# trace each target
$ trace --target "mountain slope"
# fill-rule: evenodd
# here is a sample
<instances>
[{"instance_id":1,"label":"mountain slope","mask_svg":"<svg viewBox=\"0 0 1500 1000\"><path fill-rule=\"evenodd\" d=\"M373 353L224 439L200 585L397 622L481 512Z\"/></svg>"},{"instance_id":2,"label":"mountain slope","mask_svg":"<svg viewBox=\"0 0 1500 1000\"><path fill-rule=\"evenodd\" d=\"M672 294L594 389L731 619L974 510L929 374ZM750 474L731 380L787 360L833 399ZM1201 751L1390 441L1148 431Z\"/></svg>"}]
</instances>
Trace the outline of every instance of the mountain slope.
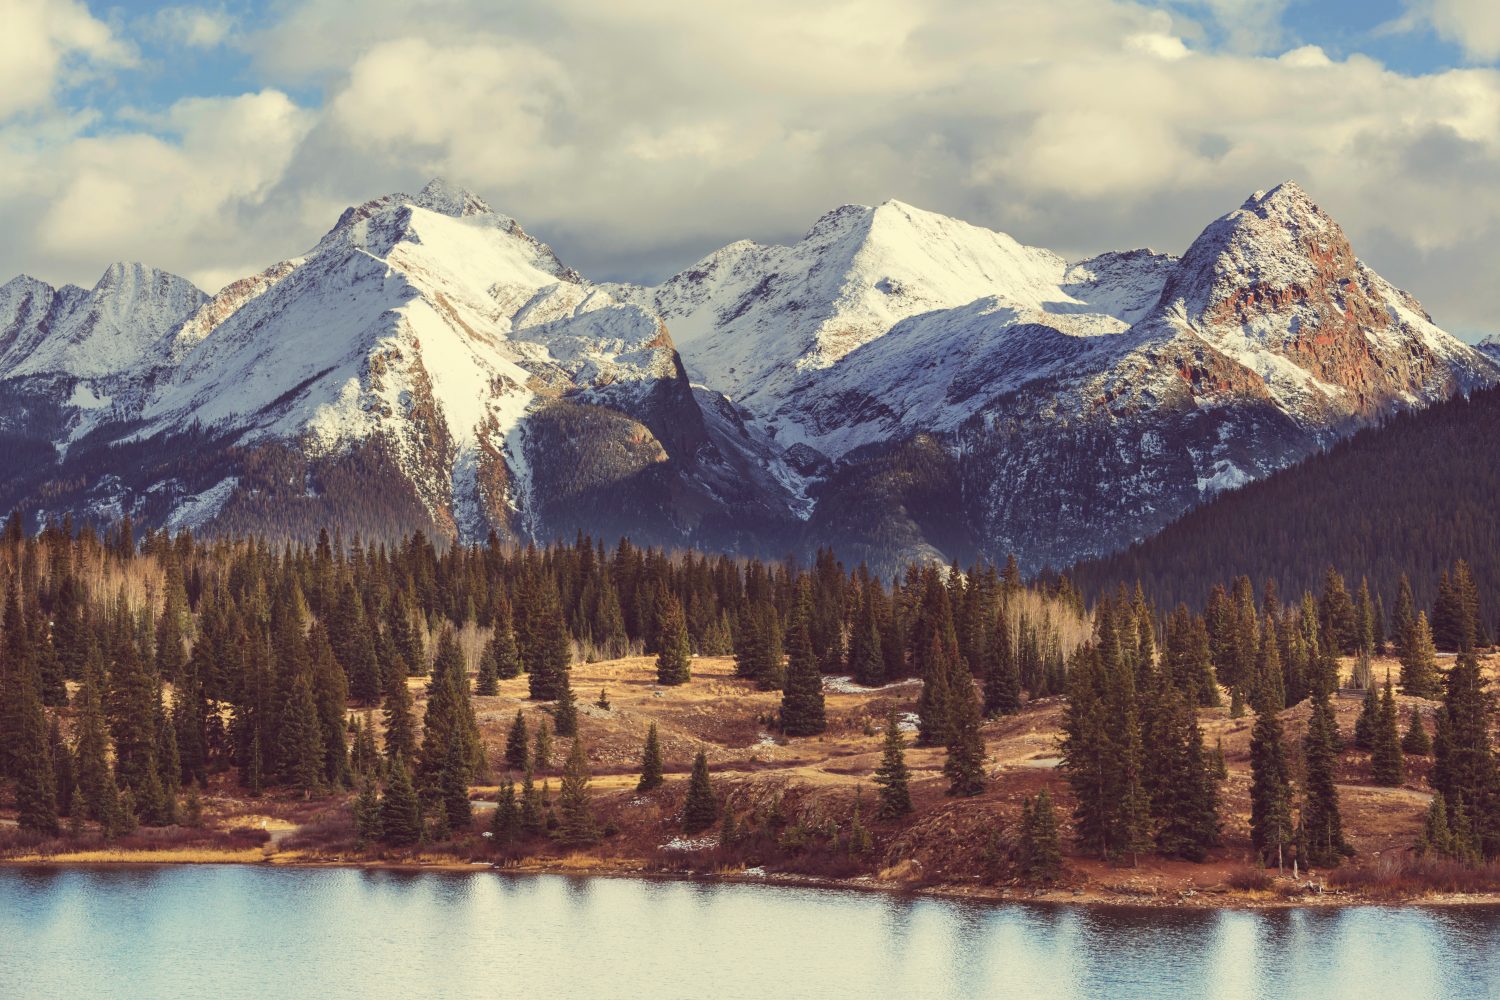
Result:
<instances>
[{"instance_id":1,"label":"mountain slope","mask_svg":"<svg viewBox=\"0 0 1500 1000\"><path fill-rule=\"evenodd\" d=\"M1365 575L1390 610L1401 572L1409 572L1419 605L1430 606L1437 577L1460 557L1469 561L1488 603L1484 620L1491 624L1500 610L1492 598L1500 589L1500 465L1493 442L1500 436L1500 389L1486 389L1415 412L1404 413L1364 430L1293 467L1218 497L1189 513L1151 539L1104 559L1080 564L1070 571L1076 582L1093 592L1139 579L1161 602L1198 601L1215 584L1247 573L1256 584L1275 578L1284 595L1319 589L1325 567L1335 565L1355 581Z\"/></svg>"},{"instance_id":2,"label":"mountain slope","mask_svg":"<svg viewBox=\"0 0 1500 1000\"><path fill-rule=\"evenodd\" d=\"M270 447L295 464L334 467L356 452L380 469L381 488L405 494L419 524L448 535L526 538L593 528L601 519L587 497L606 490L631 507L627 525L610 518L606 527L673 543L692 539L733 547L746 543L745 532L786 516L784 503L746 489L727 497L720 489L737 478L775 490L776 481L745 475L715 446L660 318L584 282L510 218L490 210L475 196L435 182L414 196L391 195L348 210L312 251L227 287L185 320L161 347L171 366L141 377L138 390L103 413L77 416L90 448L168 438L188 427L204 427L223 454L218 480L208 489L176 482L106 483L77 498L100 514L132 507L144 493L173 493L172 523L211 523L223 510L243 517L251 502L245 455ZM241 526L285 529L274 509L267 524Z\"/></svg>"},{"instance_id":3,"label":"mountain slope","mask_svg":"<svg viewBox=\"0 0 1500 1000\"><path fill-rule=\"evenodd\" d=\"M1213 222L1180 259L1148 251L1109 254L1073 265L973 227L944 225L901 205L833 213L790 249L736 244L654 289L632 293L695 329L682 348L690 370L716 372L733 351L758 359L751 389L736 399L806 466L834 469L809 488L816 502L808 537L831 540L889 566L894 545L904 559L1017 555L1029 569L1104 553L1147 536L1214 492L1263 476L1386 414L1496 382L1500 366L1437 328L1413 298L1394 288L1358 260L1340 228L1295 185L1286 183ZM942 500L937 511L919 516L909 501L912 489ZM919 233L944 245L899 253L882 240L911 244ZM856 331L830 351L815 336L832 330ZM869 304L892 288L903 292L884 313ZM943 289L918 300L906 288ZM790 332L771 337L779 317Z\"/></svg>"},{"instance_id":4,"label":"mountain slope","mask_svg":"<svg viewBox=\"0 0 1500 1000\"><path fill-rule=\"evenodd\" d=\"M206 297L181 279L137 265L113 267L92 291L20 278L0 288L0 447L0 503L49 514L307 536L326 523L385 538L418 528L463 539L541 540L586 531L658 544L781 554L826 544L885 573L908 561L1017 557L1028 570L1110 553L1148 536L1222 490L1266 476L1389 414L1500 382L1500 364L1438 329L1416 301L1362 264L1337 225L1292 183L1256 195L1207 227L1181 257L1141 249L1072 262L1000 234L896 202L831 211L791 247L735 242L655 288L591 282L474 194L436 180L414 195L391 194L348 209L315 246Z\"/></svg>"}]
</instances>

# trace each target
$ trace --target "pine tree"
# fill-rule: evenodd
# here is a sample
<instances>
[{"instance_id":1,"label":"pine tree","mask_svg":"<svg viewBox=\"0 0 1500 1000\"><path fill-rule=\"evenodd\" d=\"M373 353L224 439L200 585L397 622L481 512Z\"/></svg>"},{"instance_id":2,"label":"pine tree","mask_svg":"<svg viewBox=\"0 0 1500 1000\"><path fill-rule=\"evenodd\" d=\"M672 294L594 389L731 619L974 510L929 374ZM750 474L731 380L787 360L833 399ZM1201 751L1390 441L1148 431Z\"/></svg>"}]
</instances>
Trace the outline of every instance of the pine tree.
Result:
<instances>
[{"instance_id":1,"label":"pine tree","mask_svg":"<svg viewBox=\"0 0 1500 1000\"><path fill-rule=\"evenodd\" d=\"M1417 845L1418 854L1433 855L1440 857L1452 857L1454 853L1453 837L1448 824L1446 803L1441 792L1437 792L1432 797L1424 823L1424 828Z\"/></svg>"},{"instance_id":2,"label":"pine tree","mask_svg":"<svg viewBox=\"0 0 1500 1000\"><path fill-rule=\"evenodd\" d=\"M984 714L990 717L1012 714L1020 710L1021 682L1008 623L1008 615L1002 610L991 633L985 656L984 701Z\"/></svg>"},{"instance_id":3,"label":"pine tree","mask_svg":"<svg viewBox=\"0 0 1500 1000\"><path fill-rule=\"evenodd\" d=\"M522 711L518 710L507 737L505 753L506 767L513 771L521 772L526 770L530 762L529 748L528 744L529 738L528 728Z\"/></svg>"},{"instance_id":4,"label":"pine tree","mask_svg":"<svg viewBox=\"0 0 1500 1000\"><path fill-rule=\"evenodd\" d=\"M382 714L385 727L384 742L385 755L388 763L399 757L406 761L416 759L417 746L415 724L413 720L413 701L407 682L407 676L404 670L393 674L387 681L384 706Z\"/></svg>"},{"instance_id":5,"label":"pine tree","mask_svg":"<svg viewBox=\"0 0 1500 1000\"><path fill-rule=\"evenodd\" d=\"M1200 862L1208 849L1218 842L1218 780L1214 761L1204 753L1202 732L1192 706L1179 690L1163 686L1157 696L1146 764L1146 776L1157 849L1164 854Z\"/></svg>"},{"instance_id":6,"label":"pine tree","mask_svg":"<svg viewBox=\"0 0 1500 1000\"><path fill-rule=\"evenodd\" d=\"M374 774L366 772L361 781L360 790L353 803L352 808L358 840L363 844L381 840L381 807Z\"/></svg>"},{"instance_id":7,"label":"pine tree","mask_svg":"<svg viewBox=\"0 0 1500 1000\"><path fill-rule=\"evenodd\" d=\"M663 784L663 763L658 734L657 724L653 721L649 726L643 747L640 778L637 785L637 793L649 792Z\"/></svg>"},{"instance_id":8,"label":"pine tree","mask_svg":"<svg viewBox=\"0 0 1500 1000\"><path fill-rule=\"evenodd\" d=\"M804 578L798 589L797 607L789 631L789 653L780 714L783 732L794 737L818 735L826 729L823 687L811 636L812 597L810 580Z\"/></svg>"},{"instance_id":9,"label":"pine tree","mask_svg":"<svg viewBox=\"0 0 1500 1000\"><path fill-rule=\"evenodd\" d=\"M564 769L559 798L560 815L559 838L563 843L571 845L583 845L595 843L599 838L599 831L593 815L589 786L590 774L583 740L574 738Z\"/></svg>"},{"instance_id":10,"label":"pine tree","mask_svg":"<svg viewBox=\"0 0 1500 1000\"><path fill-rule=\"evenodd\" d=\"M1459 655L1448 673L1443 708L1438 714L1434 747L1433 787L1443 793L1450 810L1450 826L1456 831L1455 803L1462 801L1468 805L1484 838L1483 849L1488 857L1500 851L1500 831L1494 822L1497 773L1489 732L1493 703L1476 658L1468 652Z\"/></svg>"},{"instance_id":11,"label":"pine tree","mask_svg":"<svg viewBox=\"0 0 1500 1000\"><path fill-rule=\"evenodd\" d=\"M1430 755L1432 751L1432 743L1421 721L1421 713L1414 706L1412 710L1409 725L1401 746L1404 755L1421 757Z\"/></svg>"},{"instance_id":12,"label":"pine tree","mask_svg":"<svg viewBox=\"0 0 1500 1000\"><path fill-rule=\"evenodd\" d=\"M27 685L22 697L27 699L20 712L21 728L15 743L17 825L23 829L54 835L60 831L55 770L48 745L46 716L33 682Z\"/></svg>"},{"instance_id":13,"label":"pine tree","mask_svg":"<svg viewBox=\"0 0 1500 1000\"><path fill-rule=\"evenodd\" d=\"M909 790L910 772L905 760L906 741L900 731L896 712L893 708L887 717L881 762L874 776L874 782L877 786L877 817L883 820L895 820L909 814L913 808Z\"/></svg>"},{"instance_id":14,"label":"pine tree","mask_svg":"<svg viewBox=\"0 0 1500 1000\"><path fill-rule=\"evenodd\" d=\"M1353 852L1343 837L1339 799L1334 777L1338 740L1336 726L1327 693L1320 691L1314 694L1308 730L1304 740L1305 784L1301 820L1303 835L1307 849L1306 861L1310 865L1333 868Z\"/></svg>"},{"instance_id":15,"label":"pine tree","mask_svg":"<svg viewBox=\"0 0 1500 1000\"><path fill-rule=\"evenodd\" d=\"M555 700L568 682L572 655L572 643L560 610L555 589L549 583L540 587L540 601L534 612L535 641L531 643L530 661L523 664L529 671L529 697L534 700Z\"/></svg>"},{"instance_id":16,"label":"pine tree","mask_svg":"<svg viewBox=\"0 0 1500 1000\"><path fill-rule=\"evenodd\" d=\"M487 644L481 656L476 680L475 691L476 695L483 697L494 696L498 694L498 669L496 656L493 649L493 641Z\"/></svg>"},{"instance_id":17,"label":"pine tree","mask_svg":"<svg viewBox=\"0 0 1500 1000\"><path fill-rule=\"evenodd\" d=\"M394 846L407 846L415 844L421 839L422 819L420 804L408 770L402 757L398 756L391 761L389 778L379 806L379 825L381 842Z\"/></svg>"},{"instance_id":18,"label":"pine tree","mask_svg":"<svg viewBox=\"0 0 1500 1000\"><path fill-rule=\"evenodd\" d=\"M685 833L694 834L712 826L718 818L720 809L712 788L706 753L701 748L695 758L683 808L682 827Z\"/></svg>"},{"instance_id":19,"label":"pine tree","mask_svg":"<svg viewBox=\"0 0 1500 1000\"><path fill-rule=\"evenodd\" d=\"M951 731L943 773L950 779L948 794L955 796L973 796L982 793L987 782L984 767L985 748L980 729L979 707L972 680L966 670L960 670L951 691Z\"/></svg>"},{"instance_id":20,"label":"pine tree","mask_svg":"<svg viewBox=\"0 0 1500 1000\"><path fill-rule=\"evenodd\" d=\"M542 718L539 722L534 744L534 748L532 756L532 765L538 770L544 770L551 767L552 747L552 740L546 719Z\"/></svg>"},{"instance_id":21,"label":"pine tree","mask_svg":"<svg viewBox=\"0 0 1500 1000\"><path fill-rule=\"evenodd\" d=\"M656 660L657 682L663 686L673 686L687 683L691 678L690 665L691 652L688 633L682 605L675 595L667 594L665 600L659 603L657 626L658 655Z\"/></svg>"},{"instance_id":22,"label":"pine tree","mask_svg":"<svg viewBox=\"0 0 1500 1000\"><path fill-rule=\"evenodd\" d=\"M279 758L282 762L282 778L290 787L302 792L305 799L323 787L324 748L311 686L305 674L294 680L280 728Z\"/></svg>"},{"instance_id":23,"label":"pine tree","mask_svg":"<svg viewBox=\"0 0 1500 1000\"><path fill-rule=\"evenodd\" d=\"M514 783L508 774L500 784L497 795L497 804L492 823L493 842L498 847L507 848L517 840L521 833L521 816Z\"/></svg>"},{"instance_id":24,"label":"pine tree","mask_svg":"<svg viewBox=\"0 0 1500 1000\"><path fill-rule=\"evenodd\" d=\"M461 732L456 729L449 736L448 751L445 758L439 782L439 791L449 830L456 835L467 831L472 821L472 808L468 795L468 782L471 762Z\"/></svg>"},{"instance_id":25,"label":"pine tree","mask_svg":"<svg viewBox=\"0 0 1500 1000\"><path fill-rule=\"evenodd\" d=\"M1055 881L1061 873L1061 855L1055 811L1048 790L1044 788L1034 797L1027 797L1023 802L1021 828L1017 846L1017 868L1022 878L1035 884Z\"/></svg>"},{"instance_id":26,"label":"pine tree","mask_svg":"<svg viewBox=\"0 0 1500 1000\"><path fill-rule=\"evenodd\" d=\"M879 686L884 680L885 662L881 645L881 639L875 603L875 590L879 585L874 582L866 582L849 642L847 669L855 682L868 686Z\"/></svg>"},{"instance_id":27,"label":"pine tree","mask_svg":"<svg viewBox=\"0 0 1500 1000\"><path fill-rule=\"evenodd\" d=\"M1372 780L1376 785L1397 786L1403 782L1404 767L1398 723L1398 716L1391 683L1387 679L1372 734Z\"/></svg>"},{"instance_id":28,"label":"pine tree","mask_svg":"<svg viewBox=\"0 0 1500 1000\"><path fill-rule=\"evenodd\" d=\"M1404 638L1400 659L1401 667L1400 681L1403 693L1411 696L1427 698L1436 697L1439 692L1439 678L1433 636L1425 612L1419 612Z\"/></svg>"},{"instance_id":29,"label":"pine tree","mask_svg":"<svg viewBox=\"0 0 1500 1000\"><path fill-rule=\"evenodd\" d=\"M1257 698L1257 713L1250 744L1251 762L1251 839L1258 856L1263 864L1275 863L1279 869L1284 867L1287 849L1293 842L1293 829L1290 774L1283 743L1284 737L1279 715L1279 706L1272 704L1268 698Z\"/></svg>"},{"instance_id":30,"label":"pine tree","mask_svg":"<svg viewBox=\"0 0 1500 1000\"><path fill-rule=\"evenodd\" d=\"M1360 713L1356 720L1354 731L1354 743L1357 748L1368 751L1372 749L1376 722L1380 711L1380 700L1376 689L1373 684L1366 687Z\"/></svg>"},{"instance_id":31,"label":"pine tree","mask_svg":"<svg viewBox=\"0 0 1500 1000\"><path fill-rule=\"evenodd\" d=\"M556 735L566 738L572 738L577 736L577 710L575 696L570 683L566 679L559 692L554 714L554 722Z\"/></svg>"},{"instance_id":32,"label":"pine tree","mask_svg":"<svg viewBox=\"0 0 1500 1000\"><path fill-rule=\"evenodd\" d=\"M521 665L516 642L510 605L502 601L495 618L494 631L486 649L486 654L493 665L497 680L512 679L521 675Z\"/></svg>"},{"instance_id":33,"label":"pine tree","mask_svg":"<svg viewBox=\"0 0 1500 1000\"><path fill-rule=\"evenodd\" d=\"M952 673L947 656L947 649L942 640L935 635L930 641L928 651L924 658L923 682L917 705L918 725L918 744L924 746L945 745L951 736L952 718L950 682Z\"/></svg>"},{"instance_id":34,"label":"pine tree","mask_svg":"<svg viewBox=\"0 0 1500 1000\"><path fill-rule=\"evenodd\" d=\"M520 824L523 831L531 836L543 832L545 825L541 799L534 782L534 772L529 764L523 774L520 805Z\"/></svg>"}]
</instances>

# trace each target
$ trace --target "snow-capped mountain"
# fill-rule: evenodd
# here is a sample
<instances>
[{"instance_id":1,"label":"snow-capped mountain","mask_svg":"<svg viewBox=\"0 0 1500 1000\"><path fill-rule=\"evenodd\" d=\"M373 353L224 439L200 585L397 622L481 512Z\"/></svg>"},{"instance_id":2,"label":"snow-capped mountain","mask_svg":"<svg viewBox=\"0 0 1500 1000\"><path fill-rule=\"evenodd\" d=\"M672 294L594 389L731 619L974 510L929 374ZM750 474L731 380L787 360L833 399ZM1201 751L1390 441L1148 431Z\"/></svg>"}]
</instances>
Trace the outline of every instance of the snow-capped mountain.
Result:
<instances>
[{"instance_id":1,"label":"snow-capped mountain","mask_svg":"<svg viewBox=\"0 0 1500 1000\"><path fill-rule=\"evenodd\" d=\"M1487 336L1476 345L1476 349L1498 363L1500 363L1500 335L1496 335L1492 334Z\"/></svg>"},{"instance_id":2,"label":"snow-capped mountain","mask_svg":"<svg viewBox=\"0 0 1500 1000\"><path fill-rule=\"evenodd\" d=\"M819 469L809 535L886 566L892 550L935 558L1016 552L1027 566L1062 565L1145 537L1212 493L1264 475L1396 407L1415 406L1500 379L1497 364L1437 328L1413 297L1392 287L1357 259L1341 229L1293 183L1253 197L1209 226L1180 259L1142 249L1071 263L1003 236L891 202L876 208L844 208L825 216L793 247L733 244L657 287L621 293L658 309L678 336L688 369L735 398L803 467Z\"/></svg>"},{"instance_id":3,"label":"snow-capped mountain","mask_svg":"<svg viewBox=\"0 0 1500 1000\"><path fill-rule=\"evenodd\" d=\"M654 288L590 282L478 196L435 180L416 195L392 194L349 209L312 249L206 296L182 279L137 265L115 265L92 291L20 278L0 288L0 441L18 460L0 468L0 500L45 513L132 517L156 524L307 534L328 521L369 536L425 528L453 537L546 538L581 531L769 554L825 543L885 570L906 559L1017 555L1031 568L1109 551L1151 533L1212 492L1265 474L1383 413L1500 380L1500 365L1437 329L1418 304L1357 261L1340 228L1292 184L1259 195L1209 226L1181 258L1139 249L1073 263L1000 234L896 202L831 211L791 247L735 242Z\"/></svg>"}]
</instances>

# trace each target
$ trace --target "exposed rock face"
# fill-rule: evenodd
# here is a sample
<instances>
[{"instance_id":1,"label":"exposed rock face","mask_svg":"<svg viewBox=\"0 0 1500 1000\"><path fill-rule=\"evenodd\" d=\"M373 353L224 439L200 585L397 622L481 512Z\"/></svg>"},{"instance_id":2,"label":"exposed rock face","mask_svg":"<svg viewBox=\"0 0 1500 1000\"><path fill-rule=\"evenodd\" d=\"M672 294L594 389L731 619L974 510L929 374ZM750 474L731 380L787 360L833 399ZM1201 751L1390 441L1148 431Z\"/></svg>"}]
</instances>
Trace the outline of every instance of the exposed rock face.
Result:
<instances>
[{"instance_id":1,"label":"exposed rock face","mask_svg":"<svg viewBox=\"0 0 1500 1000\"><path fill-rule=\"evenodd\" d=\"M182 279L138 265L115 265L91 291L20 278L0 287L0 448L0 504L81 517L133 516L141 523L308 535L327 522L370 538L421 529L467 539L629 534L642 542L777 555L832 542L843 557L889 573L903 561L1018 557L1028 569L1109 552L1153 532L1208 495L1261 476L1382 415L1500 380L1497 361L1438 330L1416 301L1359 262L1341 229L1291 183L1262 194L1210 225L1181 258L1140 249L1073 262L997 233L898 203L833 210L792 247L733 243L655 288L592 283L479 197L437 180L415 195L393 194L348 209L314 248L206 296Z\"/></svg>"}]
</instances>

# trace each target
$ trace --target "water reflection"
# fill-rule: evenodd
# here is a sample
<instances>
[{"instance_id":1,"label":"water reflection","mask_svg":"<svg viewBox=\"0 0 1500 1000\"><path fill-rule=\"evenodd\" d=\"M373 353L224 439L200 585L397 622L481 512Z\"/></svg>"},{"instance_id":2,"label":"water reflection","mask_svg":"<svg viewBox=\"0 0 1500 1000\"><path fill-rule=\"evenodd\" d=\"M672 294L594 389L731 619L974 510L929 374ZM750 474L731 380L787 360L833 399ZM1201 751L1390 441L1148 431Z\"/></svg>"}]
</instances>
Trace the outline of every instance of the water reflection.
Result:
<instances>
[{"instance_id":1,"label":"water reflection","mask_svg":"<svg viewBox=\"0 0 1500 1000\"><path fill-rule=\"evenodd\" d=\"M923 898L765 886L467 873L279 869L207 866L190 868L0 869L0 994L4 997L294 997L485 996L722 998L875 997L1213 998L1500 997L1500 909L1380 908L1254 912L976 905Z\"/></svg>"}]
</instances>

